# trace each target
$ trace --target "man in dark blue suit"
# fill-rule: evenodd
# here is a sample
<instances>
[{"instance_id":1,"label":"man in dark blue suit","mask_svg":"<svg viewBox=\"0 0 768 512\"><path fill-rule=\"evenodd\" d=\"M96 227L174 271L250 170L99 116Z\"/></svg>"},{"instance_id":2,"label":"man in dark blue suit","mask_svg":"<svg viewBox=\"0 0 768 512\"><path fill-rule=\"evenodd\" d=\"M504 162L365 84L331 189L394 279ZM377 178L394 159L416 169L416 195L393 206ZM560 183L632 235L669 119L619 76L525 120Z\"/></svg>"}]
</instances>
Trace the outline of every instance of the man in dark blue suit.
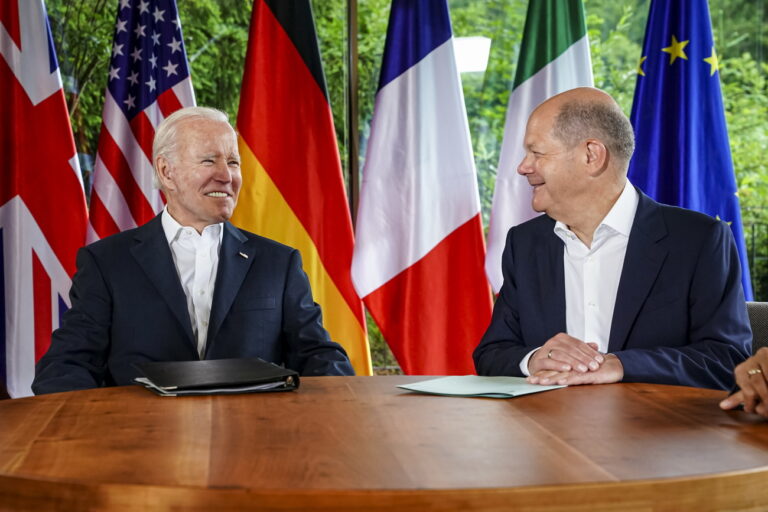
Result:
<instances>
[{"instance_id":1,"label":"man in dark blue suit","mask_svg":"<svg viewBox=\"0 0 768 512\"><path fill-rule=\"evenodd\" d=\"M741 283L739 260L730 230L724 222L687 210L658 204L633 187L625 178L634 146L631 124L611 97L597 89L581 88L562 93L541 104L529 118L525 139L526 156L517 169L533 187L533 209L547 213L509 230L502 260L504 281L489 328L473 354L478 375L528 376L529 382L541 384L593 384L617 382L647 382L727 389L733 385L733 368L751 353L751 335Z\"/></svg>"},{"instance_id":2,"label":"man in dark blue suit","mask_svg":"<svg viewBox=\"0 0 768 512\"><path fill-rule=\"evenodd\" d=\"M353 371L343 347L331 341L322 325L320 307L313 302L309 283L297 250L239 229L229 223L242 182L236 134L223 113L212 109L193 107L177 111L160 123L152 150L156 182L166 195L167 207L158 217L138 228L111 236L79 250L76 271L70 294L73 307L64 315L62 326L53 333L51 347L38 363L32 389L37 394L131 383L138 374L132 365L137 362L257 357L292 368L304 375L353 375Z\"/></svg>"}]
</instances>

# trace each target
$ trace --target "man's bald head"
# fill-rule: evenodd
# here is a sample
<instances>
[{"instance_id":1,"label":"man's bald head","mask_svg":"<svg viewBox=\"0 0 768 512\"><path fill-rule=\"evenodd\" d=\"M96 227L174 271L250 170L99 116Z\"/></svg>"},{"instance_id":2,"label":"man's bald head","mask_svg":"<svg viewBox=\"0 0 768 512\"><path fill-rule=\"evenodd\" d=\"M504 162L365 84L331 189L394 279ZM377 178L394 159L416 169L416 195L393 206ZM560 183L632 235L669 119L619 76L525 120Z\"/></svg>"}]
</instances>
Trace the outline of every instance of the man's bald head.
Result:
<instances>
[{"instance_id":1,"label":"man's bald head","mask_svg":"<svg viewBox=\"0 0 768 512\"><path fill-rule=\"evenodd\" d=\"M553 115L552 134L568 148L574 147L581 142L588 139L600 140L616 160L617 167L625 171L634 150L634 134L631 124L619 106L610 95L598 89L585 87L570 90L552 97L537 107L533 115Z\"/></svg>"}]
</instances>

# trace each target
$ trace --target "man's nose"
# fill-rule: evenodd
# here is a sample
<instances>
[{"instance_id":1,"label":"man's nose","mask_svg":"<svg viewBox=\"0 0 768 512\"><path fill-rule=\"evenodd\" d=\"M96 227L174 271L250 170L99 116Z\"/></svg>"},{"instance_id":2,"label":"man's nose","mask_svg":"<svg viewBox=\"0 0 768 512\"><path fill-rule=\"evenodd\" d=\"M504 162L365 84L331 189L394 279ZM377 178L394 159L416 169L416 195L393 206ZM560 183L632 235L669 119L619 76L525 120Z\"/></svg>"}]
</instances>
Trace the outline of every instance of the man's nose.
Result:
<instances>
[{"instance_id":1,"label":"man's nose","mask_svg":"<svg viewBox=\"0 0 768 512\"><path fill-rule=\"evenodd\" d=\"M215 166L214 178L218 181L227 183L232 181L232 171L224 160L223 162L218 162Z\"/></svg>"},{"instance_id":2,"label":"man's nose","mask_svg":"<svg viewBox=\"0 0 768 512\"><path fill-rule=\"evenodd\" d=\"M519 164L517 168L517 173L523 176L524 176L531 173L532 169L528 161L528 157L526 155Z\"/></svg>"}]
</instances>

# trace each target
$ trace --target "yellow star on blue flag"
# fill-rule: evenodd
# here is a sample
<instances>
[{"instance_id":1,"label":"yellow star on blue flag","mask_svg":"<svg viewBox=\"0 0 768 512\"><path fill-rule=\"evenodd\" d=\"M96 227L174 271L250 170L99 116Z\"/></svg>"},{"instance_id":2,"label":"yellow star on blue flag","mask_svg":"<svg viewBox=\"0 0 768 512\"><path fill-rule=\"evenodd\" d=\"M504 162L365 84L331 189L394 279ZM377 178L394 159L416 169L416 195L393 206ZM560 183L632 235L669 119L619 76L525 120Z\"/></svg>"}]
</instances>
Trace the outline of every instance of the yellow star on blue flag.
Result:
<instances>
[{"instance_id":1,"label":"yellow star on blue flag","mask_svg":"<svg viewBox=\"0 0 768 512\"><path fill-rule=\"evenodd\" d=\"M678 57L683 59L688 60L688 58L684 50L688 44L689 40L682 41L678 41L674 35L672 35L672 40L670 46L662 49L662 51L668 53L670 56L670 60L669 65L673 64Z\"/></svg>"},{"instance_id":2,"label":"yellow star on blue flag","mask_svg":"<svg viewBox=\"0 0 768 512\"><path fill-rule=\"evenodd\" d=\"M714 46L712 46L711 56L703 59L703 61L708 63L710 66L710 76L714 75L719 69L719 62L715 50Z\"/></svg>"},{"instance_id":3,"label":"yellow star on blue flag","mask_svg":"<svg viewBox=\"0 0 768 512\"><path fill-rule=\"evenodd\" d=\"M636 136L636 150L629 167L629 180L657 201L699 211L714 217L727 219L737 245L742 269L742 283L746 299L752 300L752 291L733 166L726 127L718 70L719 64L715 50L708 8L706 0L652 0L638 73L631 117Z\"/></svg>"}]
</instances>

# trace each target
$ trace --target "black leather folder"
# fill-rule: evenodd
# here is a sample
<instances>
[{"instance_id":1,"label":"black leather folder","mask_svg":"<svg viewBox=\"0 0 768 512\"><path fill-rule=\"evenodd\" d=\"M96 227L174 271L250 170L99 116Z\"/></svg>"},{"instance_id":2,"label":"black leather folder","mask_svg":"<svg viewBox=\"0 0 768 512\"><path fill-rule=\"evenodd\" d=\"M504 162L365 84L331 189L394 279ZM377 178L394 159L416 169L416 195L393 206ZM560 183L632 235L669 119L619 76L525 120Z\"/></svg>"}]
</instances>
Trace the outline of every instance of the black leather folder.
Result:
<instances>
[{"instance_id":1,"label":"black leather folder","mask_svg":"<svg viewBox=\"0 0 768 512\"><path fill-rule=\"evenodd\" d=\"M296 372L257 358L249 359L227 359L173 362L146 362L133 364L144 377L137 377L135 381L161 396L206 395L282 391L289 391L299 388L299 376Z\"/></svg>"}]
</instances>

